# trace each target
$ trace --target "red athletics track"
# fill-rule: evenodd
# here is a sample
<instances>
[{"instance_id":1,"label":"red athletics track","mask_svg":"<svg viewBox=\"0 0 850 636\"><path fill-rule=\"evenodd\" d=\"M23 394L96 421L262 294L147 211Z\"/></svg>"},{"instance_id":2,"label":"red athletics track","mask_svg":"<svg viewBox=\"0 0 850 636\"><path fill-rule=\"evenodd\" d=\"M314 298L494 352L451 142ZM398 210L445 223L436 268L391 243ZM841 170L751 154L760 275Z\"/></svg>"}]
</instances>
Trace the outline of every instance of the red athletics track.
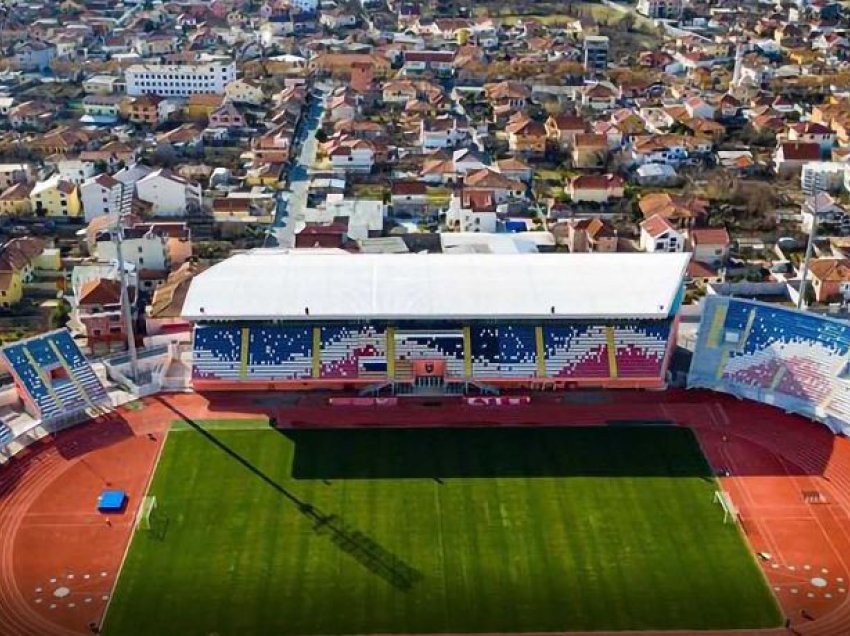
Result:
<instances>
[{"instance_id":1,"label":"red athletics track","mask_svg":"<svg viewBox=\"0 0 850 636\"><path fill-rule=\"evenodd\" d=\"M694 428L713 467L730 470L731 475L720 479L741 512L743 527L755 552L770 553L770 561L759 561L796 633L831 636L850 633L850 440L833 436L824 426L764 406L708 392L663 392L604 391L589 393L535 395L532 405L512 407L470 407L456 401L402 400L398 407L328 407L324 396L310 395L299 400L279 394L170 395L145 399L142 411L122 409L106 418L80 426L30 450L0 470L0 636L86 634L90 621L100 622L131 534L133 516L151 477L168 423L179 418L237 418L266 413L285 426L393 426L498 425L592 425L620 419L668 419ZM97 494L106 487L123 488L131 495L128 511L107 525L104 516L94 511ZM763 633L791 633L781 628Z\"/></svg>"}]
</instances>

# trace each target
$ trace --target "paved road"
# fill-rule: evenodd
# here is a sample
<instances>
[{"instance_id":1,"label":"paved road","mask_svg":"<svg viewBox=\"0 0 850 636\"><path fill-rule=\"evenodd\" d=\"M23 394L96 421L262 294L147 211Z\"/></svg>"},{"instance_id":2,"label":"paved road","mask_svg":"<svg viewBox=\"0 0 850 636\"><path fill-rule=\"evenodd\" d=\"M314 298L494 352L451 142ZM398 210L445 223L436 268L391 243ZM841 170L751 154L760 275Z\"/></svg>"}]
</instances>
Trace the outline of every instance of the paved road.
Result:
<instances>
[{"instance_id":1,"label":"paved road","mask_svg":"<svg viewBox=\"0 0 850 636\"><path fill-rule=\"evenodd\" d=\"M317 147L315 132L319 129L324 111L327 89L317 87L314 92L316 96L296 132L295 142L300 148L298 158L287 175L288 189L279 193L277 197L275 217L271 232L279 247L293 248L295 244L295 232L299 224L303 223L309 185L310 170L316 159Z\"/></svg>"}]
</instances>

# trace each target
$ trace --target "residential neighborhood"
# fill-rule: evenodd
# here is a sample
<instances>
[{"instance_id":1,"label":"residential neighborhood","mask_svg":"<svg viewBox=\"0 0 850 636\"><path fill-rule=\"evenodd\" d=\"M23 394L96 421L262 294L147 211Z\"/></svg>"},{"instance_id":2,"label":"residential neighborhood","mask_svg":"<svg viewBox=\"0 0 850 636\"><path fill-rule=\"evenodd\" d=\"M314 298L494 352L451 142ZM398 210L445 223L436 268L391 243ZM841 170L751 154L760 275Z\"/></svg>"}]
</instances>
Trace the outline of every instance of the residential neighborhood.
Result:
<instances>
[{"instance_id":1,"label":"residential neighborhood","mask_svg":"<svg viewBox=\"0 0 850 636\"><path fill-rule=\"evenodd\" d=\"M142 334L154 293L179 269L185 276L239 251L256 247L334 247L353 252L460 249L495 252L519 241L538 252L691 252L686 302L714 293L711 281L786 284L788 303L798 303L809 234L812 277L844 275L836 242L850 233L850 61L846 8L836 3L735 5L723 2L545 3L352 2L301 0L109 3L23 1L4 14L0 36L6 52L0 65L0 231L5 244L30 236L55 255L21 277L10 261L0 338L11 340L73 315L93 292L104 295L118 274L115 251L97 247L144 226L145 236L180 236L183 258L124 257L134 291L133 318ZM838 287L817 285L803 301L826 308L845 301ZM456 245L449 234L479 234ZM104 282L83 292L78 280ZM78 319L82 343L93 337Z\"/></svg>"}]
</instances>

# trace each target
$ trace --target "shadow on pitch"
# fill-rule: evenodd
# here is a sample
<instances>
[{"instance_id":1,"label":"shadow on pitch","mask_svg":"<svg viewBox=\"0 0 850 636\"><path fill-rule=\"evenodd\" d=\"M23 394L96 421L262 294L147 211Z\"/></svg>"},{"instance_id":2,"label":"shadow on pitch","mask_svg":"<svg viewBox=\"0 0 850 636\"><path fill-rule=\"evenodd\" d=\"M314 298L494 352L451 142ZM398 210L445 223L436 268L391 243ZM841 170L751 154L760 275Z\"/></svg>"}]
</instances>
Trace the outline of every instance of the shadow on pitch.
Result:
<instances>
[{"instance_id":1,"label":"shadow on pitch","mask_svg":"<svg viewBox=\"0 0 850 636\"><path fill-rule=\"evenodd\" d=\"M332 543L355 559L359 563L400 591L409 591L422 577L421 573L361 531L350 526L339 516L325 513L312 504L299 498L242 456L171 404L161 401L168 408L202 436L292 503L298 511L312 523L313 530L317 535L328 537Z\"/></svg>"},{"instance_id":2,"label":"shadow on pitch","mask_svg":"<svg viewBox=\"0 0 850 636\"><path fill-rule=\"evenodd\" d=\"M691 430L659 423L611 422L606 427L507 427L439 428L277 429L280 434L291 440L295 449L292 471L294 479L413 479L575 477L690 477L711 478L712 473Z\"/></svg>"}]
</instances>

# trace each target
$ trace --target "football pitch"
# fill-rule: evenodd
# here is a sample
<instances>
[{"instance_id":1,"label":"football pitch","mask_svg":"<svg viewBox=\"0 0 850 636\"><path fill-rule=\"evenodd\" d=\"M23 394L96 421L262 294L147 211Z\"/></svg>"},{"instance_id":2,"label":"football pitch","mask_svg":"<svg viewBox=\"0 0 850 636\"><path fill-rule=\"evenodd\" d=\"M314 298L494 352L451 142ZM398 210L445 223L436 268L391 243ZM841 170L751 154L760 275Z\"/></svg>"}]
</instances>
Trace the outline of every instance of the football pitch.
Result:
<instances>
[{"instance_id":1,"label":"football pitch","mask_svg":"<svg viewBox=\"0 0 850 636\"><path fill-rule=\"evenodd\" d=\"M217 422L178 426L170 433L149 494L158 499L150 529L137 529L108 612L104 633L118 636L134 634L400 634L648 629L771 628L780 624L779 609L737 527L723 524L721 509L712 500L716 485L691 430L669 427L312 430L274 431L262 423Z\"/></svg>"}]
</instances>

